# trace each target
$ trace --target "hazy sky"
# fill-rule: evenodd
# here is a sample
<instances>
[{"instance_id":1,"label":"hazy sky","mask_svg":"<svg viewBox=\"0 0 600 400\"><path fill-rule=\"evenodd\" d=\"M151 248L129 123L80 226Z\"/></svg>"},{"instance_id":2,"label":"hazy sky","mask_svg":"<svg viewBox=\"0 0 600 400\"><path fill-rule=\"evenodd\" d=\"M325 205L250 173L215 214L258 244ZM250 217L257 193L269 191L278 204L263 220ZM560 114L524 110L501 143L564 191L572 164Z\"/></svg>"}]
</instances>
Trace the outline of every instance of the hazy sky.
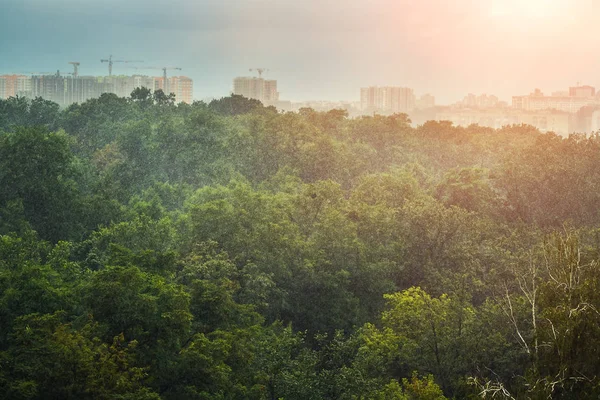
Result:
<instances>
[{"instance_id":1,"label":"hazy sky","mask_svg":"<svg viewBox=\"0 0 600 400\"><path fill-rule=\"evenodd\" d=\"M600 1L592 0L213 0L0 0L0 73L20 72L72 71L68 61L80 61L80 74L107 74L107 66L98 61L112 53L116 58L143 59L146 66L177 66L184 69L180 73L194 78L195 98L226 96L231 89L233 76L250 75L249 67L266 67L271 69L267 76L277 80L282 99L358 100L360 86L379 85L396 85L412 87L417 95L432 92L441 104L459 100L467 93L492 93L508 101L511 95L530 93L535 86L546 92L562 90L578 82L600 86ZM123 68L124 64L115 64L114 73L133 74L136 70ZM160 75L161 71L137 70L141 73Z\"/></svg>"}]
</instances>

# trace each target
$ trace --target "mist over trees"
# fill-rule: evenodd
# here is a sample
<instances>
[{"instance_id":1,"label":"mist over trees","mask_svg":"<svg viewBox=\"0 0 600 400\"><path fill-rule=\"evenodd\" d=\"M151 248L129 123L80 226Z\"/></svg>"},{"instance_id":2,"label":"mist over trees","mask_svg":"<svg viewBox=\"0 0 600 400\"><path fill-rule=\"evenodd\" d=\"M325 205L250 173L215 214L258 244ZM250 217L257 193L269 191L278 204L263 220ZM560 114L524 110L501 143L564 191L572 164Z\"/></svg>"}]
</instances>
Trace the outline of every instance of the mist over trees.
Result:
<instances>
[{"instance_id":1,"label":"mist over trees","mask_svg":"<svg viewBox=\"0 0 600 400\"><path fill-rule=\"evenodd\" d=\"M476 126L456 127L447 122L428 122L414 129L406 115L349 118L343 110L280 113L253 100L232 96L208 103L176 104L171 96L139 88L127 99L111 94L63 109L44 99L11 98L0 101L0 397L8 399L442 399L447 398L580 399L600 396L600 135L562 137L526 126L509 126L496 130Z\"/></svg>"}]
</instances>

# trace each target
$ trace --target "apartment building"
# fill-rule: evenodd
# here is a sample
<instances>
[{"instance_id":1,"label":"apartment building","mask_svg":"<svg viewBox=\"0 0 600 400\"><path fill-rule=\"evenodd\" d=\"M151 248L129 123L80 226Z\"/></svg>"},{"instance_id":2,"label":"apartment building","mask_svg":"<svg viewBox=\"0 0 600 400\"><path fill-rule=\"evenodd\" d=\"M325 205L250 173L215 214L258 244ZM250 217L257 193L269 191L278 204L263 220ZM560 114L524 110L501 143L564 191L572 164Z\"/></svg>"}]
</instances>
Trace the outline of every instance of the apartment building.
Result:
<instances>
[{"instance_id":1,"label":"apartment building","mask_svg":"<svg viewBox=\"0 0 600 400\"><path fill-rule=\"evenodd\" d=\"M361 88L361 107L362 111L367 113L378 112L383 114L404 113L412 112L416 106L416 100L413 89L402 87L379 87L373 86L371 87Z\"/></svg>"},{"instance_id":2,"label":"apartment building","mask_svg":"<svg viewBox=\"0 0 600 400\"><path fill-rule=\"evenodd\" d=\"M164 89L164 77L156 77L136 75L132 76L112 76L108 77L98 76L63 76L58 73L53 75L34 75L30 76L18 75L0 75L0 100L19 95L32 98L39 97L55 102L62 106L66 106L75 103L81 103L93 98L98 98L104 93L113 93L121 97L128 97L135 88L146 87L152 90ZM169 92L175 93L176 102L193 103L193 80L184 76L168 77L168 84Z\"/></svg>"},{"instance_id":3,"label":"apartment building","mask_svg":"<svg viewBox=\"0 0 600 400\"><path fill-rule=\"evenodd\" d=\"M271 105L277 103L279 100L279 93L277 90L277 80L266 80L260 77L236 77L233 81L233 94L237 95L241 95L247 98L259 100L266 105Z\"/></svg>"}]
</instances>

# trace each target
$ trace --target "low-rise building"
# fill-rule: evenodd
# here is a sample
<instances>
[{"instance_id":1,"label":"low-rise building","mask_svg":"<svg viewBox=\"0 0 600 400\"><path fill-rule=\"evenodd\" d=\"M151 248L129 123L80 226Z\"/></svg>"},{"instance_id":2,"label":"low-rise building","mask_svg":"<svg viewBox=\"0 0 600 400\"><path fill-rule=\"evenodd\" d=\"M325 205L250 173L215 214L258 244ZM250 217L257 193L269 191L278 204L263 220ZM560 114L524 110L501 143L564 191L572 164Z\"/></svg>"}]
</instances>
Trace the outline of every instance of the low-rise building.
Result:
<instances>
[{"instance_id":1,"label":"low-rise building","mask_svg":"<svg viewBox=\"0 0 600 400\"><path fill-rule=\"evenodd\" d=\"M512 107L516 109L528 111L551 110L555 110L574 114L584 107L593 106L600 104L599 100L595 96L595 88L588 86L580 86L576 87L571 87L567 95L563 92L554 92L552 96L545 96L540 89L536 89L533 93L523 96L513 96L512 101Z\"/></svg>"},{"instance_id":2,"label":"low-rise building","mask_svg":"<svg viewBox=\"0 0 600 400\"><path fill-rule=\"evenodd\" d=\"M457 126L467 127L475 124L496 129L502 128L504 126L525 124L533 126L543 132L553 132L563 136L567 136L574 131L573 124L574 119L571 114L564 112L550 110L534 111L529 111L505 109L489 109L485 110L475 109L450 109L436 113L435 119L441 121L443 120L450 121Z\"/></svg>"}]
</instances>

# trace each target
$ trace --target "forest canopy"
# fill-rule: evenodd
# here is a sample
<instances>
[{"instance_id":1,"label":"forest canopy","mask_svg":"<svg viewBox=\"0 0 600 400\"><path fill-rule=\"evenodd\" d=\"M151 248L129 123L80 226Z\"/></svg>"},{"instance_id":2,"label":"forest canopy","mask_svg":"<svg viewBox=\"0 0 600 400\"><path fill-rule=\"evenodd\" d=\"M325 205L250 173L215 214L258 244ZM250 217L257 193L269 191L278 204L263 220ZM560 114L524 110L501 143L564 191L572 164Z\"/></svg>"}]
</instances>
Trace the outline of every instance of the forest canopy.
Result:
<instances>
[{"instance_id":1,"label":"forest canopy","mask_svg":"<svg viewBox=\"0 0 600 400\"><path fill-rule=\"evenodd\" d=\"M508 398L512 399L597 398L600 394L600 135L573 135L565 138L524 125L495 130L474 125L467 128L431 121L414 128L406 114L349 118L345 110L282 112L236 95L207 103L179 104L159 91L137 90L127 99L110 94L62 109L48 100L16 97L0 101L0 399L383 399Z\"/></svg>"}]
</instances>

